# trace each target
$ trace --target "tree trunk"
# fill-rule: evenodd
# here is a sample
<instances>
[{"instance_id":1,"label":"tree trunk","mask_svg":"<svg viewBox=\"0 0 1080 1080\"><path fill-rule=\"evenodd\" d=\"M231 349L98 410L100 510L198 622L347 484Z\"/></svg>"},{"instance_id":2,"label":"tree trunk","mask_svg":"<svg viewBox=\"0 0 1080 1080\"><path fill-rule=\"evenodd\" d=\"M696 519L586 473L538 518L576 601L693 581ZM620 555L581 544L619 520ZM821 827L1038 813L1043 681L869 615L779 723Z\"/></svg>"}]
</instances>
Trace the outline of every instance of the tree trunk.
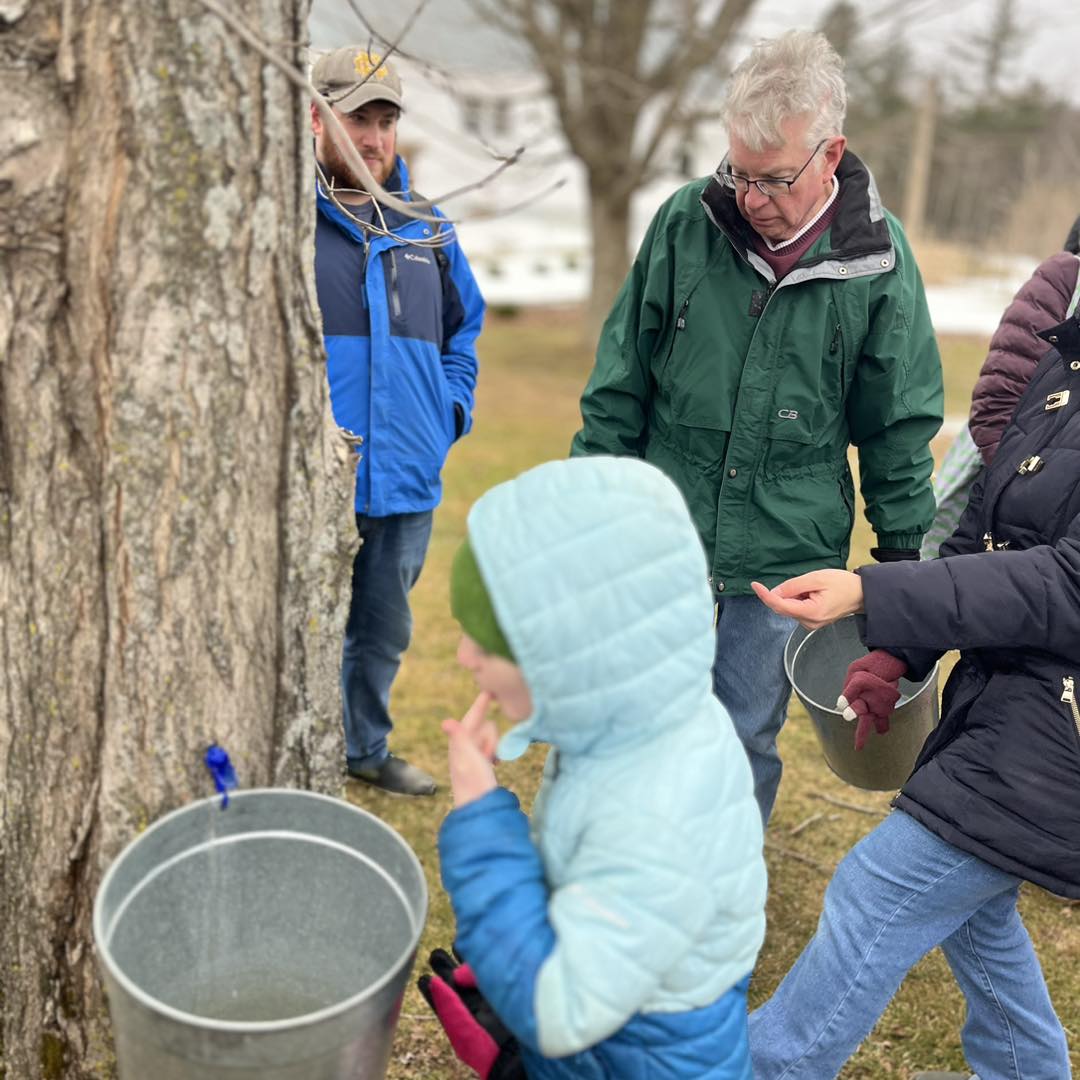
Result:
<instances>
[{"instance_id":1,"label":"tree trunk","mask_svg":"<svg viewBox=\"0 0 1080 1080\"><path fill-rule=\"evenodd\" d=\"M600 331L626 275L629 264L629 240L630 194L620 190L600 176L589 184L589 209L593 259L591 289L586 306L585 331L587 344L594 349Z\"/></svg>"},{"instance_id":2,"label":"tree trunk","mask_svg":"<svg viewBox=\"0 0 1080 1080\"><path fill-rule=\"evenodd\" d=\"M242 785L289 784L330 788L340 767L337 671L351 540L351 463L330 422L311 270L312 203L306 106L280 76L194 0L0 0L6 105L0 124L0 637L4 672L0 725L0 990L2 1075L10 1079L111 1076L109 1039L90 943L90 907L103 870L126 842L163 812L213 791L201 755L214 740L230 750ZM228 0L228 7L287 55L306 34L307 0Z\"/></svg>"}]
</instances>

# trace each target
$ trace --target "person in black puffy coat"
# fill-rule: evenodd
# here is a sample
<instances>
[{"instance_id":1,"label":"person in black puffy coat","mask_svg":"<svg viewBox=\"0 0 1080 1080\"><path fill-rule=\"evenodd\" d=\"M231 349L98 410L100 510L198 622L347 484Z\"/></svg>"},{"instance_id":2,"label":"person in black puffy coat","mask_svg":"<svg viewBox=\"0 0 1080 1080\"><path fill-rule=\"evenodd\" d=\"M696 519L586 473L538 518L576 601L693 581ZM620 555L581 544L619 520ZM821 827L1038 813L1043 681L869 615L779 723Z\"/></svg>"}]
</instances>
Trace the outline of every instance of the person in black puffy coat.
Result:
<instances>
[{"instance_id":1,"label":"person in black puffy coat","mask_svg":"<svg viewBox=\"0 0 1080 1080\"><path fill-rule=\"evenodd\" d=\"M1049 997L1038 959L1015 906L1023 879L1070 898L1080 897L1080 319L1074 316L1041 334L1051 347L1032 377L990 465L977 479L968 507L938 560L819 571L756 592L766 605L812 629L861 611L863 641L875 652L851 665L844 695L858 717L882 722L895 700L898 674L922 680L945 651L957 647L962 654L944 689L941 724L928 738L887 819L847 854L829 885L818 931L770 1000L750 1016L750 1037L756 1080L834 1076L871 1029L911 966L936 944L941 946L968 1003L962 1041L968 1064L981 1078L1022 1077L1026 1080L1061 1080L1071 1075L1066 1036Z\"/></svg>"}]
</instances>

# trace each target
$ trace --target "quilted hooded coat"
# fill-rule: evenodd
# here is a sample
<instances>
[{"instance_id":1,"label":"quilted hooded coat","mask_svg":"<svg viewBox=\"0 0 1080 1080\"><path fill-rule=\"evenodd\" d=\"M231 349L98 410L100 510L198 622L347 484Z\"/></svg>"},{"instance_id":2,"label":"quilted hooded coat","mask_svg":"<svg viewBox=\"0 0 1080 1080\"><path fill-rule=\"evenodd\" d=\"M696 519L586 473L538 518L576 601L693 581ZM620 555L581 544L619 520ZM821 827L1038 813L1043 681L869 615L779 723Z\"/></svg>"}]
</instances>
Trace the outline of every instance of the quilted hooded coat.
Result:
<instances>
[{"instance_id":1,"label":"quilted hooded coat","mask_svg":"<svg viewBox=\"0 0 1080 1080\"><path fill-rule=\"evenodd\" d=\"M1005 312L991 340L988 354L983 364L972 395L970 431L986 465L992 461L1004 429L1039 362L1046 353L1047 345L1038 333L1058 324L1065 318L1078 284L1080 259L1074 254L1064 250L1043 261L1019 290Z\"/></svg>"},{"instance_id":2,"label":"quilted hooded coat","mask_svg":"<svg viewBox=\"0 0 1080 1080\"><path fill-rule=\"evenodd\" d=\"M499 622L532 693L533 713L501 738L499 759L516 758L534 741L551 747L531 821L504 787L449 814L440 833L442 876L457 918L457 943L490 1003L518 1038L529 1077L751 1080L746 1035L746 983L763 938L766 883L761 824L746 756L711 685L714 636L705 556L680 493L660 471L640 460L597 457L547 463L489 491L474 506L467 521L470 541Z\"/></svg>"},{"instance_id":3,"label":"quilted hooded coat","mask_svg":"<svg viewBox=\"0 0 1080 1080\"><path fill-rule=\"evenodd\" d=\"M930 562L862 567L867 646L885 648L906 660L911 678L923 678L946 648L962 651L943 692L941 723L928 738L895 804L947 842L999 868L1064 896L1080 900L1080 484L1080 323L1076 316L1041 333L1052 348L1041 362L1004 433L992 465L981 473L956 533L941 546L941 558Z\"/></svg>"}]
</instances>

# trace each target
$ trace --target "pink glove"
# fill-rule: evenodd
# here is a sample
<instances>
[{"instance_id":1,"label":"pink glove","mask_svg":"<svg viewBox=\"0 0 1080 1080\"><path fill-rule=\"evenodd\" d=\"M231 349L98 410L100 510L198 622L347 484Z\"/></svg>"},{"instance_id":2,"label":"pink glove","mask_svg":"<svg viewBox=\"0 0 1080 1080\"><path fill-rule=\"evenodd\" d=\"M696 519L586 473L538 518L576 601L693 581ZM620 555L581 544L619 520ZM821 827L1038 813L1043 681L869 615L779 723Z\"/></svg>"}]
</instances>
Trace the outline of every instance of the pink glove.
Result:
<instances>
[{"instance_id":1,"label":"pink glove","mask_svg":"<svg viewBox=\"0 0 1080 1080\"><path fill-rule=\"evenodd\" d=\"M877 649L854 661L849 665L842 693L837 702L837 707L849 721L856 721L855 750L864 749L872 725L880 736L889 731L889 716L901 696L898 685L899 679L908 671L905 663L885 650Z\"/></svg>"},{"instance_id":2,"label":"pink glove","mask_svg":"<svg viewBox=\"0 0 1080 1080\"><path fill-rule=\"evenodd\" d=\"M422 976L418 982L419 989L442 1025L457 1057L483 1080L523 1080L525 1074L521 1065L517 1041L501 1022L478 988L475 975L468 964L459 962L444 950L437 949L430 954L429 963L434 974Z\"/></svg>"}]
</instances>

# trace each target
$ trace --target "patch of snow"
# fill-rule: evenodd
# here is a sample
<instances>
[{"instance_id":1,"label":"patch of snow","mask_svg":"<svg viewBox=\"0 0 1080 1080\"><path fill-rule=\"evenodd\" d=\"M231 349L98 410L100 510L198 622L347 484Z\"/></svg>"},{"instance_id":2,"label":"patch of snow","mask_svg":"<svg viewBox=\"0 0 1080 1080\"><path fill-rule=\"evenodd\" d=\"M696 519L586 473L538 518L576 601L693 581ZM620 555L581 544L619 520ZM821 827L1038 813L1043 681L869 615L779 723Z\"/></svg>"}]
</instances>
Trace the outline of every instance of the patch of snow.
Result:
<instances>
[{"instance_id":1,"label":"patch of snow","mask_svg":"<svg viewBox=\"0 0 1080 1080\"><path fill-rule=\"evenodd\" d=\"M927 299L934 328L939 334L969 334L989 336L994 332L1005 310L1022 284L1029 278L1037 263L1032 260L1009 260L1009 271L1000 276L968 279L947 284L927 287Z\"/></svg>"}]
</instances>

